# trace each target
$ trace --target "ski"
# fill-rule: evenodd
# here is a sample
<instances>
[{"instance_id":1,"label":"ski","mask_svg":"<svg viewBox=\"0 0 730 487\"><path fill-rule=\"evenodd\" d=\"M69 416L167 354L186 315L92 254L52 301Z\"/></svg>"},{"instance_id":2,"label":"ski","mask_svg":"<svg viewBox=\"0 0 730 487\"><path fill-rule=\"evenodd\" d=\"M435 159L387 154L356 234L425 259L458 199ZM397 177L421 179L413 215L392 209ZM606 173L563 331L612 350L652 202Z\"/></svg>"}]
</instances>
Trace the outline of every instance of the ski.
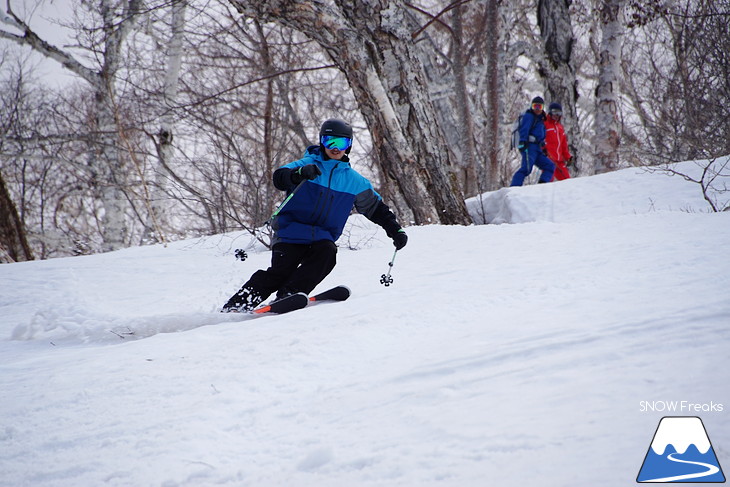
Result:
<instances>
[{"instance_id":1,"label":"ski","mask_svg":"<svg viewBox=\"0 0 730 487\"><path fill-rule=\"evenodd\" d=\"M257 314L266 313L282 314L306 307L309 302L309 299L305 293L297 293L285 297L281 299L274 301L267 305L254 309L253 312Z\"/></svg>"},{"instance_id":2,"label":"ski","mask_svg":"<svg viewBox=\"0 0 730 487\"><path fill-rule=\"evenodd\" d=\"M346 300L350 297L351 293L350 289L347 286L339 285L316 295L309 297L309 302L334 301L342 301Z\"/></svg>"},{"instance_id":3,"label":"ski","mask_svg":"<svg viewBox=\"0 0 730 487\"><path fill-rule=\"evenodd\" d=\"M310 302L315 303L326 301L344 301L350 297L351 292L348 287L340 285L327 290L313 296L309 297L304 293L297 293L275 301L255 309L251 312L257 314L269 313L280 314L286 313L306 307Z\"/></svg>"}]
</instances>

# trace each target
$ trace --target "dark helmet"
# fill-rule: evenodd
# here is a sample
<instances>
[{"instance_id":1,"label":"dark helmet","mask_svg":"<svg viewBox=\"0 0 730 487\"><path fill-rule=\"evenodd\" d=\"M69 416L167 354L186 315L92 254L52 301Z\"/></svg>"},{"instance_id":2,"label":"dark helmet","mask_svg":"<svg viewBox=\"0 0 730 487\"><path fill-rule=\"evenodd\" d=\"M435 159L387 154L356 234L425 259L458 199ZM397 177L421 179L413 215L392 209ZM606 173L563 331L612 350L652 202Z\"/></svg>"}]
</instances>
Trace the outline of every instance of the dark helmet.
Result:
<instances>
[{"instance_id":1,"label":"dark helmet","mask_svg":"<svg viewBox=\"0 0 730 487\"><path fill-rule=\"evenodd\" d=\"M548 112L549 111L557 110L562 112L562 107L560 103L556 102L552 102L549 106Z\"/></svg>"},{"instance_id":2,"label":"dark helmet","mask_svg":"<svg viewBox=\"0 0 730 487\"><path fill-rule=\"evenodd\" d=\"M544 105L544 103L545 103L543 98L539 96L537 96L533 98L531 104L538 103Z\"/></svg>"},{"instance_id":3,"label":"dark helmet","mask_svg":"<svg viewBox=\"0 0 730 487\"><path fill-rule=\"evenodd\" d=\"M322 125L320 131L320 138L323 136L328 136L346 137L352 139L353 137L353 130L350 124L340 119L327 119Z\"/></svg>"}]
</instances>

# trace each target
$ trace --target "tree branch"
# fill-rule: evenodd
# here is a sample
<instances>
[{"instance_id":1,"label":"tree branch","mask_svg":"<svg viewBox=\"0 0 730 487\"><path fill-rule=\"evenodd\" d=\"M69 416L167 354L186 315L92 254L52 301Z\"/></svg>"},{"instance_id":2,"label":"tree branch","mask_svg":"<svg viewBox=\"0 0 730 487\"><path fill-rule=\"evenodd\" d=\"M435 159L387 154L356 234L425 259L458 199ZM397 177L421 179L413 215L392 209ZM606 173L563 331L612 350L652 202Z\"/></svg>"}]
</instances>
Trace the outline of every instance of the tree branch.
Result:
<instances>
[{"instance_id":1,"label":"tree branch","mask_svg":"<svg viewBox=\"0 0 730 487\"><path fill-rule=\"evenodd\" d=\"M22 31L22 35L14 34L0 29L0 38L8 39L20 45L30 46L34 50L53 60L57 61L64 67L85 80L94 86L100 82L98 73L84 66L69 54L53 45L40 38L30 27L13 12L8 3L7 14L9 15L2 18L3 23L10 25Z\"/></svg>"}]
</instances>

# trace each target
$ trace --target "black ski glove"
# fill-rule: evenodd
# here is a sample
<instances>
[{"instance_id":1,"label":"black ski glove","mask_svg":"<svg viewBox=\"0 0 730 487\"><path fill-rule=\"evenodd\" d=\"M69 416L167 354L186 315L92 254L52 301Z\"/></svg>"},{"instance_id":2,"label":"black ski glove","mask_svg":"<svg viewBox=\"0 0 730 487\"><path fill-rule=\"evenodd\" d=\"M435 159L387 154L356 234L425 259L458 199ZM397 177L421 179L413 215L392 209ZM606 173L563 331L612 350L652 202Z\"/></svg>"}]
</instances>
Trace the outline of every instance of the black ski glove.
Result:
<instances>
[{"instance_id":1,"label":"black ski glove","mask_svg":"<svg viewBox=\"0 0 730 487\"><path fill-rule=\"evenodd\" d=\"M518 145L517 147L519 152L523 152L527 150L527 142L523 141L519 141Z\"/></svg>"},{"instance_id":2,"label":"black ski glove","mask_svg":"<svg viewBox=\"0 0 730 487\"><path fill-rule=\"evenodd\" d=\"M392 236L394 247L395 245L396 250L400 250L407 244L408 238L404 230L401 228Z\"/></svg>"},{"instance_id":3,"label":"black ski glove","mask_svg":"<svg viewBox=\"0 0 730 487\"><path fill-rule=\"evenodd\" d=\"M320 168L315 164L307 164L309 165L302 166L297 169L292 171L291 176L292 183L296 185L305 180L312 180L322 174Z\"/></svg>"}]
</instances>

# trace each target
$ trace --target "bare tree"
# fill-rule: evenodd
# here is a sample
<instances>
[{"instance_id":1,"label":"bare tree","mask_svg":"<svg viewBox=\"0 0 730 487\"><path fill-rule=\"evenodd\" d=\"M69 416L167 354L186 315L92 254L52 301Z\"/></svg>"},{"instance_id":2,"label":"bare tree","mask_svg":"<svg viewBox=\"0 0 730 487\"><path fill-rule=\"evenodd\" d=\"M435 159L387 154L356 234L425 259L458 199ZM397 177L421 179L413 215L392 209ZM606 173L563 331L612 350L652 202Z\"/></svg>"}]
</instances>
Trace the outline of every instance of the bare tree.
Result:
<instances>
[{"instance_id":1,"label":"bare tree","mask_svg":"<svg viewBox=\"0 0 730 487\"><path fill-rule=\"evenodd\" d=\"M45 41L22 19L15 14L8 3L7 16L2 19L12 30L0 30L0 37L30 47L45 56L58 62L87 82L93 88L95 105L94 116L94 131L98 142L96 150L89 153L89 165L93 176L93 183L103 207L101 218L104 251L122 248L126 243L127 231L125 198L121 188L124 177L123 159L120 155L120 142L116 122L116 77L120 68L123 43L136 21L141 9L141 0L129 0L116 5L109 0L104 0L99 5L98 15L101 19L101 26L96 30L91 29L93 40L89 49L98 56L99 64L96 70L87 67L73 55ZM16 29L19 33L11 32Z\"/></svg>"},{"instance_id":2,"label":"bare tree","mask_svg":"<svg viewBox=\"0 0 730 487\"><path fill-rule=\"evenodd\" d=\"M33 73L34 66L29 63L26 57L10 57L3 59L4 75L0 82L0 166L8 194L7 199L17 211L20 224L25 230L29 244L33 247L36 258L45 258L55 253L57 248L64 247L69 250L74 247L73 238L54 223L57 208L73 212L75 205L69 203L68 195L75 193L77 186L74 179L78 172L76 167L64 165L63 159L66 148L76 144L72 140L79 138L76 130L66 130L58 124L57 113L67 111L58 101L58 96L38 86ZM12 208L8 202L5 208Z\"/></svg>"},{"instance_id":3,"label":"bare tree","mask_svg":"<svg viewBox=\"0 0 730 487\"><path fill-rule=\"evenodd\" d=\"M166 168L171 168L175 150L173 143L175 130L174 128L178 88L182 65L185 30L185 18L187 7L187 0L175 0L170 7L170 34L167 46L166 64L161 99L163 109L156 141L156 151L160 160L160 166L155 173L155 179L149 190L151 194L149 208L145 225L143 240L152 242L165 241L165 234L170 228L169 206L165 196L169 172Z\"/></svg>"},{"instance_id":4,"label":"bare tree","mask_svg":"<svg viewBox=\"0 0 730 487\"><path fill-rule=\"evenodd\" d=\"M598 61L598 80L595 92L595 134L594 139L595 153L594 166L595 172L600 173L619 169L620 124L618 116L618 102L620 73L619 66L623 28L621 17L622 7L624 0L604 0L600 13L600 25L602 36Z\"/></svg>"},{"instance_id":5,"label":"bare tree","mask_svg":"<svg viewBox=\"0 0 730 487\"><path fill-rule=\"evenodd\" d=\"M483 168L477 168L474 126L472 114L472 106L467 91L466 69L467 59L463 21L463 13L464 7L459 3L452 8L452 27L450 31L452 35L452 48L451 65L454 77L454 86L456 106L456 112L460 115L457 129L458 139L458 144L461 154L461 165L465 168L466 176L463 187L466 196L476 195L479 187L485 187L485 172Z\"/></svg>"},{"instance_id":6,"label":"bare tree","mask_svg":"<svg viewBox=\"0 0 730 487\"><path fill-rule=\"evenodd\" d=\"M438 121L448 143L445 149L449 151L455 164L451 169L467 197L497 187L499 140L499 105L500 84L498 80L504 75L499 63L498 39L500 34L497 2L490 2L486 7L480 2L456 0L437 3L430 6L434 13L425 7L411 3L407 4L422 25L412 36L420 48L421 59Z\"/></svg>"},{"instance_id":7,"label":"bare tree","mask_svg":"<svg viewBox=\"0 0 730 487\"><path fill-rule=\"evenodd\" d=\"M12 200L1 172L0 173L0 263L5 262L15 262L35 259L27 240L23 223L19 216L17 209Z\"/></svg>"},{"instance_id":8,"label":"bare tree","mask_svg":"<svg viewBox=\"0 0 730 487\"><path fill-rule=\"evenodd\" d=\"M660 172L681 177L687 181L698 185L702 193L703 197L710 207L713 212L717 212L730 211L730 201L727 196L730 191L728 184L728 180L730 180L730 156L726 156L721 158L713 158L708 160L694 161L695 171L684 169L680 169L675 165L667 165L653 166L646 169L650 172Z\"/></svg>"},{"instance_id":9,"label":"bare tree","mask_svg":"<svg viewBox=\"0 0 730 487\"><path fill-rule=\"evenodd\" d=\"M487 156L487 179L485 189L490 190L496 190L499 186L499 124L501 111L500 95L502 94L500 86L504 78L500 61L499 40L502 34L502 29L499 12L499 4L497 0L487 0L485 15L484 31L486 35L486 42L485 55L487 60L486 65L486 73L487 113L492 115L485 118L488 122L485 141Z\"/></svg>"},{"instance_id":10,"label":"bare tree","mask_svg":"<svg viewBox=\"0 0 730 487\"><path fill-rule=\"evenodd\" d=\"M685 0L666 5L662 2L632 2L628 26L633 34L627 38L622 62L623 80L622 88L631 103L632 121L625 123L627 132L633 139L637 161L659 163L692 159L714 158L730 153L730 122L724 100L730 96L730 0L694 1Z\"/></svg>"},{"instance_id":11,"label":"bare tree","mask_svg":"<svg viewBox=\"0 0 730 487\"><path fill-rule=\"evenodd\" d=\"M545 52L544 62L539 71L546 84L546 99L550 102L560 102L563 109L563 118L567 133L572 155L578 159L578 146L575 141L580 139L580 127L578 123L576 104L578 96L576 73L573 64L573 50L575 42L572 25L570 10L571 0L538 0L538 22Z\"/></svg>"}]
</instances>

